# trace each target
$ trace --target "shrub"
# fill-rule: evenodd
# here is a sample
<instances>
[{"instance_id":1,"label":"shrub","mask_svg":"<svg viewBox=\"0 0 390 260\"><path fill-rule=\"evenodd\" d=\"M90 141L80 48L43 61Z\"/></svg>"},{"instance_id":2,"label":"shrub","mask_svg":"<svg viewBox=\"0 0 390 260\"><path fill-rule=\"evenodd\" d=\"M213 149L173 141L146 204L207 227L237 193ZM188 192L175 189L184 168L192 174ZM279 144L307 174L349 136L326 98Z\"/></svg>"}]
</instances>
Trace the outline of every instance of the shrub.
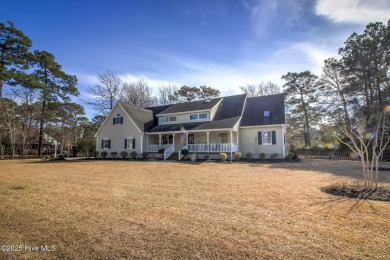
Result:
<instances>
[{"instance_id":1,"label":"shrub","mask_svg":"<svg viewBox=\"0 0 390 260\"><path fill-rule=\"evenodd\" d=\"M186 159L188 155L188 149L182 149L181 152L183 156L184 159Z\"/></svg>"},{"instance_id":2,"label":"shrub","mask_svg":"<svg viewBox=\"0 0 390 260\"><path fill-rule=\"evenodd\" d=\"M247 153L246 154L246 158L249 158L247 159L252 160L253 156L253 153L249 152Z\"/></svg>"},{"instance_id":3,"label":"shrub","mask_svg":"<svg viewBox=\"0 0 390 260\"><path fill-rule=\"evenodd\" d=\"M272 159L277 159L279 155L278 153L273 153L271 156Z\"/></svg>"},{"instance_id":4,"label":"shrub","mask_svg":"<svg viewBox=\"0 0 390 260\"><path fill-rule=\"evenodd\" d=\"M262 160L264 160L266 156L266 154L264 153L260 153L259 155L259 159Z\"/></svg>"},{"instance_id":5,"label":"shrub","mask_svg":"<svg viewBox=\"0 0 390 260\"><path fill-rule=\"evenodd\" d=\"M160 148L158 151L158 153L163 154L165 150L163 149L165 148Z\"/></svg>"},{"instance_id":6,"label":"shrub","mask_svg":"<svg viewBox=\"0 0 390 260\"><path fill-rule=\"evenodd\" d=\"M137 155L137 152L136 151L132 151L130 154L130 156L134 159L136 159Z\"/></svg>"},{"instance_id":7,"label":"shrub","mask_svg":"<svg viewBox=\"0 0 390 260\"><path fill-rule=\"evenodd\" d=\"M123 151L119 154L121 155L123 159L126 159L128 155L128 152L127 151Z\"/></svg>"},{"instance_id":8,"label":"shrub","mask_svg":"<svg viewBox=\"0 0 390 260\"><path fill-rule=\"evenodd\" d=\"M106 158L108 153L106 151L102 151L104 152L101 152L101 158L102 156L105 160Z\"/></svg>"},{"instance_id":9,"label":"shrub","mask_svg":"<svg viewBox=\"0 0 390 260\"><path fill-rule=\"evenodd\" d=\"M227 154L225 153L221 153L220 152L219 157L222 161L226 161L227 157Z\"/></svg>"},{"instance_id":10,"label":"shrub","mask_svg":"<svg viewBox=\"0 0 390 260\"><path fill-rule=\"evenodd\" d=\"M211 155L210 154L206 154L205 157L206 160L210 160L211 159Z\"/></svg>"},{"instance_id":11,"label":"shrub","mask_svg":"<svg viewBox=\"0 0 390 260\"><path fill-rule=\"evenodd\" d=\"M239 161L241 158L241 153L239 152L234 152L233 155L235 160Z\"/></svg>"},{"instance_id":12,"label":"shrub","mask_svg":"<svg viewBox=\"0 0 390 260\"><path fill-rule=\"evenodd\" d=\"M287 158L290 160L294 158L296 156L295 153L291 152L290 151L287 155Z\"/></svg>"},{"instance_id":13,"label":"shrub","mask_svg":"<svg viewBox=\"0 0 390 260\"><path fill-rule=\"evenodd\" d=\"M111 151L111 156L112 158L116 158L117 154L117 152L113 151L112 153Z\"/></svg>"},{"instance_id":14,"label":"shrub","mask_svg":"<svg viewBox=\"0 0 390 260\"><path fill-rule=\"evenodd\" d=\"M142 152L142 157L143 159L147 159L148 157L148 152L144 151L146 152Z\"/></svg>"},{"instance_id":15,"label":"shrub","mask_svg":"<svg viewBox=\"0 0 390 260\"><path fill-rule=\"evenodd\" d=\"M97 151L95 151L95 157L96 159L99 155L99 152Z\"/></svg>"}]
</instances>

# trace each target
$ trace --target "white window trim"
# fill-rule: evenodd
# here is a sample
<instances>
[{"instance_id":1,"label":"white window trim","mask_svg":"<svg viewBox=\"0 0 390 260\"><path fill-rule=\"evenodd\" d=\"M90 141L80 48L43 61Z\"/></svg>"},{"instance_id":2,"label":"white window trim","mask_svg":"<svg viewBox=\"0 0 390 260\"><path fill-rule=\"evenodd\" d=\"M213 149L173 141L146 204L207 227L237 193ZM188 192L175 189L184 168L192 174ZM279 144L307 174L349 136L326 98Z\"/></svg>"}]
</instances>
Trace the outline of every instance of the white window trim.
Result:
<instances>
[{"instance_id":1,"label":"white window trim","mask_svg":"<svg viewBox=\"0 0 390 260\"><path fill-rule=\"evenodd\" d=\"M127 141L127 145L126 150L134 150L135 148L134 147L130 148L129 149L129 145L130 143L132 147L133 143L133 140L136 138L132 137L126 137Z\"/></svg>"},{"instance_id":2,"label":"white window trim","mask_svg":"<svg viewBox=\"0 0 390 260\"><path fill-rule=\"evenodd\" d=\"M272 145L272 131L262 131L262 145ZM266 138L265 137L265 133L267 136L266 135L267 139L269 139L270 142L265 143L267 142L265 142Z\"/></svg>"},{"instance_id":3,"label":"white window trim","mask_svg":"<svg viewBox=\"0 0 390 260\"><path fill-rule=\"evenodd\" d=\"M101 149L106 150L110 149L108 146L110 139L108 138L104 138L103 140L102 138L103 144L103 148ZM107 148L106 146L107 143Z\"/></svg>"}]
</instances>

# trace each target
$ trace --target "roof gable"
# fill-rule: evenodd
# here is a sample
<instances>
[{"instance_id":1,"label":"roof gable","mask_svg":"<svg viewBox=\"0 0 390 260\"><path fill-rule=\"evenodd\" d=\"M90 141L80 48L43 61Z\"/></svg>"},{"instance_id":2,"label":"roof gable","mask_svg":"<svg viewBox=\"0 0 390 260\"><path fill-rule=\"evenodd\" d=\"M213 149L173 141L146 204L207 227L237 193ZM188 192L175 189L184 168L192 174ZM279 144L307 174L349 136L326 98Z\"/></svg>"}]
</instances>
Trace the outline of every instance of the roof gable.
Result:
<instances>
[{"instance_id":1,"label":"roof gable","mask_svg":"<svg viewBox=\"0 0 390 260\"><path fill-rule=\"evenodd\" d=\"M119 103L120 105L124 110L128 116L134 123L140 131L141 132L145 132L149 130L149 128L153 126L154 120L153 115L153 111L151 110L142 108L124 103Z\"/></svg>"},{"instance_id":2,"label":"roof gable","mask_svg":"<svg viewBox=\"0 0 390 260\"><path fill-rule=\"evenodd\" d=\"M262 96L247 98L243 116L241 121L240 126L251 126L266 125L285 124L285 111L284 94L282 93L280 94L270 95L266 96ZM269 117L264 117L264 111L269 111L270 113Z\"/></svg>"}]
</instances>

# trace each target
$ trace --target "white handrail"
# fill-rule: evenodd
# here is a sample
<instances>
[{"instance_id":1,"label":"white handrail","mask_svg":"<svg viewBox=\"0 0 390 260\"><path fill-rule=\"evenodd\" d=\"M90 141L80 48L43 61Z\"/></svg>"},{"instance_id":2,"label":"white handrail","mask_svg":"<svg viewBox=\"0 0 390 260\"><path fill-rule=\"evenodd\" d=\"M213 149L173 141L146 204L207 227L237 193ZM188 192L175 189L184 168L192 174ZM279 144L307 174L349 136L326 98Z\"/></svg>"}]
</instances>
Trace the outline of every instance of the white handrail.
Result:
<instances>
[{"instance_id":1,"label":"white handrail","mask_svg":"<svg viewBox=\"0 0 390 260\"><path fill-rule=\"evenodd\" d=\"M164 160L165 160L171 156L174 151L174 145L171 145L169 148L164 151Z\"/></svg>"}]
</instances>

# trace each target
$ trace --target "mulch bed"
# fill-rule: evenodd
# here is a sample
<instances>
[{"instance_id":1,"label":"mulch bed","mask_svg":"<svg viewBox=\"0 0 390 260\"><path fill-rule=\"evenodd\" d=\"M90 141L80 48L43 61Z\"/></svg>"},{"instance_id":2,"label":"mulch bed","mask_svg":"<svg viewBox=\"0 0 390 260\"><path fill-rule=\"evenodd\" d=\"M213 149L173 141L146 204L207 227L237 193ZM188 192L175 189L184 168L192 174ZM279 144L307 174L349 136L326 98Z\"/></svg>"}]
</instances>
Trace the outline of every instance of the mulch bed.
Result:
<instances>
[{"instance_id":1,"label":"mulch bed","mask_svg":"<svg viewBox=\"0 0 390 260\"><path fill-rule=\"evenodd\" d=\"M390 201L390 187L379 187L376 189L367 189L361 185L353 185L337 184L332 185L321 188L321 191L330 194L343 197L363 199L372 200L386 201Z\"/></svg>"}]
</instances>

